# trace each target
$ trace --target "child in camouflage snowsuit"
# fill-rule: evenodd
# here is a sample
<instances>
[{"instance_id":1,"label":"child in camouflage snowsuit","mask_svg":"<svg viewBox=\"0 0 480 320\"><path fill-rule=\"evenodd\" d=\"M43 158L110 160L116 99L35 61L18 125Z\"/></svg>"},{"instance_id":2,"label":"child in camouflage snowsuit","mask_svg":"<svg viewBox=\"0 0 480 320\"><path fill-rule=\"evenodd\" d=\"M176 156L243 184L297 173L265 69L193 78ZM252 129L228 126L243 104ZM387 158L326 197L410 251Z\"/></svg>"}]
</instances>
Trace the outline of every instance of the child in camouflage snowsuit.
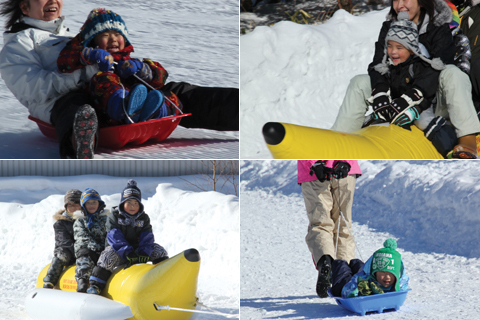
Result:
<instances>
[{"instance_id":1,"label":"child in camouflage snowsuit","mask_svg":"<svg viewBox=\"0 0 480 320\"><path fill-rule=\"evenodd\" d=\"M403 291L408 290L409 278L405 273L404 265L400 253L396 251L397 245L396 241L391 238L384 242L384 248L379 249L369 258L365 264L360 259L352 259L349 264L344 260L334 260L332 267L332 276L333 284L331 290L332 294L339 297L348 298L398 291Z\"/></svg>"},{"instance_id":2,"label":"child in camouflage snowsuit","mask_svg":"<svg viewBox=\"0 0 480 320\"><path fill-rule=\"evenodd\" d=\"M107 282L112 272L116 267L126 264L125 269L137 263L146 263L151 260L154 265L169 258L167 252L162 246L155 243L149 216L144 212L144 208L141 202L141 192L134 180L129 180L127 185L122 194L119 206L112 209L112 214L109 215L106 226L107 236L105 243L106 248L101 254L97 264L90 278L90 287L87 292L95 294L100 294Z\"/></svg>"},{"instance_id":3,"label":"child in camouflage snowsuit","mask_svg":"<svg viewBox=\"0 0 480 320\"><path fill-rule=\"evenodd\" d=\"M76 259L75 277L77 282L77 292L86 292L88 288L88 281L93 269L97 262L101 252L104 250L106 233L105 225L109 211L104 211L105 205L97 191L88 187L82 194L80 202L82 209L82 214L74 223L75 253Z\"/></svg>"},{"instance_id":4,"label":"child in camouflage snowsuit","mask_svg":"<svg viewBox=\"0 0 480 320\"><path fill-rule=\"evenodd\" d=\"M55 221L53 226L55 234L55 243L54 256L46 275L43 280L44 282L43 288L51 288L55 287L64 268L64 267L75 264L74 241L74 233L73 231L74 219L73 215L75 211L80 210L80 199L82 192L76 189L71 189L64 195L64 209L57 211L53 217Z\"/></svg>"},{"instance_id":5,"label":"child in camouflage snowsuit","mask_svg":"<svg viewBox=\"0 0 480 320\"><path fill-rule=\"evenodd\" d=\"M58 57L57 64L60 71L66 73L70 73L86 66L97 63L101 71L91 78L89 90L94 100L95 107L102 123L109 123L113 124L139 122L179 114L173 103L181 109L181 105L175 93L159 91L164 85L168 76L167 72L160 63L147 59L140 60L129 57L134 50L128 38L128 30L121 16L109 10L98 8L91 11L79 34L67 44ZM137 76L157 90L152 90L147 93L147 89L133 74ZM113 70L114 62L119 65Z\"/></svg>"}]
</instances>

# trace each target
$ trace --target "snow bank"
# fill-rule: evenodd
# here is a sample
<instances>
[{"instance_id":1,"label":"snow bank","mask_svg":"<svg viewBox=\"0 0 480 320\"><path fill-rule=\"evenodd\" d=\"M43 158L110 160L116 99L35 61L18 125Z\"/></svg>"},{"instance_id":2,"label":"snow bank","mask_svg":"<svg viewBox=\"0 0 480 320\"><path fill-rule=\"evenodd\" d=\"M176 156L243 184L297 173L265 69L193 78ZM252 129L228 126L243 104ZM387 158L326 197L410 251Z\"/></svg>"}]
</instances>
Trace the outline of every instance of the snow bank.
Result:
<instances>
[{"instance_id":1,"label":"snow bank","mask_svg":"<svg viewBox=\"0 0 480 320\"><path fill-rule=\"evenodd\" d=\"M365 74L374 52L374 45L388 9L380 11L374 11L361 16L354 16L343 10L339 10L323 25L302 25L287 21L278 23L270 27L259 26L251 33L240 37L241 137L241 158L272 158L264 142L261 130L264 124L270 121L291 123L321 128L330 128L334 121L350 80L354 75Z\"/></svg>"},{"instance_id":2,"label":"snow bank","mask_svg":"<svg viewBox=\"0 0 480 320\"><path fill-rule=\"evenodd\" d=\"M357 181L353 209L354 221L368 226L382 232L389 232L402 243L402 247L413 252L433 252L459 255L471 258L480 256L480 247L474 244L480 242L480 235L477 231L480 227L480 217L477 212L480 202L480 163L473 161L468 162L460 161L359 161L363 174ZM241 161L241 190L262 190L274 193L279 192L288 195L297 193L301 197L301 187L296 184L296 161Z\"/></svg>"}]
</instances>

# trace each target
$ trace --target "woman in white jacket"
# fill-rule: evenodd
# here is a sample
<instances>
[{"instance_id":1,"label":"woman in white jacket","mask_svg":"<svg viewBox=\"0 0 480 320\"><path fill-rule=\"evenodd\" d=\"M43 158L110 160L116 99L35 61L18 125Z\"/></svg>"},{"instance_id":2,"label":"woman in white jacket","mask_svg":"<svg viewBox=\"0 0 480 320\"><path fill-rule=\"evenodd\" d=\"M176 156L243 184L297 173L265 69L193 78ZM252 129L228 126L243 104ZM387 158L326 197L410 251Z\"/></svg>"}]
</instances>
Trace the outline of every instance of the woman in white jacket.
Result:
<instances>
[{"instance_id":1,"label":"woman in white jacket","mask_svg":"<svg viewBox=\"0 0 480 320\"><path fill-rule=\"evenodd\" d=\"M0 14L8 17L5 26L7 30L4 34L4 45L0 54L0 73L7 86L18 100L27 107L31 115L56 127L57 136L60 144L60 154L62 158L93 158L94 141L98 125L95 113L90 104L89 96L79 91L83 84L89 81L94 74L99 71L97 65L89 65L84 69L71 73L59 73L57 66L57 60L59 53L69 40L74 37L64 25L65 17L61 16L63 0L7 0L2 2Z\"/></svg>"}]
</instances>

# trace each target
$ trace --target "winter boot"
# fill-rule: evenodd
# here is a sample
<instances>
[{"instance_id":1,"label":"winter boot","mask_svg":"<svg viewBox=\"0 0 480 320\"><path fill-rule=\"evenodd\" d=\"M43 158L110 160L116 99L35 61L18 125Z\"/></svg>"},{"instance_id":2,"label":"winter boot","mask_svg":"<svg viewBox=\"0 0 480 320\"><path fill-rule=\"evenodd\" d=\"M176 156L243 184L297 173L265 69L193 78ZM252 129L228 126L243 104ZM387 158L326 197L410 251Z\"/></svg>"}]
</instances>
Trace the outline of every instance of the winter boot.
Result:
<instances>
[{"instance_id":1,"label":"winter boot","mask_svg":"<svg viewBox=\"0 0 480 320\"><path fill-rule=\"evenodd\" d=\"M44 283L44 288L52 288L56 285L66 263L64 262L56 256L54 256L51 263L46 275L43 279Z\"/></svg>"},{"instance_id":2,"label":"winter boot","mask_svg":"<svg viewBox=\"0 0 480 320\"><path fill-rule=\"evenodd\" d=\"M85 293L87 291L89 284L88 280L86 279L80 279L78 280L77 281L77 292L80 292Z\"/></svg>"},{"instance_id":3,"label":"winter boot","mask_svg":"<svg viewBox=\"0 0 480 320\"><path fill-rule=\"evenodd\" d=\"M115 91L108 101L107 113L110 118L118 122L134 123L137 122L140 117L140 113L143 106L147 97L147 88L143 85L139 84L134 87L129 91L122 89Z\"/></svg>"},{"instance_id":4,"label":"winter boot","mask_svg":"<svg viewBox=\"0 0 480 320\"><path fill-rule=\"evenodd\" d=\"M316 286L316 290L317 294L320 298L324 298L328 297L328 290L331 286L330 278L330 274L332 267L332 258L328 255L323 255L319 260L317 265L318 271L318 276Z\"/></svg>"},{"instance_id":5,"label":"winter boot","mask_svg":"<svg viewBox=\"0 0 480 320\"><path fill-rule=\"evenodd\" d=\"M165 112L161 112L161 108L164 103L164 96L162 92L158 90L151 90L148 94L139 116L138 122L142 122L152 118L152 114L157 113L160 115L155 118L163 118L166 114L166 106L165 108ZM160 109L160 112L157 111Z\"/></svg>"},{"instance_id":6,"label":"winter boot","mask_svg":"<svg viewBox=\"0 0 480 320\"><path fill-rule=\"evenodd\" d=\"M77 159L93 159L95 146L95 142L98 128L98 122L96 114L93 108L89 105L83 105L76 111L75 118L73 128L73 145L75 149Z\"/></svg>"},{"instance_id":7,"label":"winter boot","mask_svg":"<svg viewBox=\"0 0 480 320\"><path fill-rule=\"evenodd\" d=\"M101 291L97 285L93 284L92 285L92 281L90 281L90 286L87 290L86 292L92 294L100 295Z\"/></svg>"},{"instance_id":8,"label":"winter boot","mask_svg":"<svg viewBox=\"0 0 480 320\"><path fill-rule=\"evenodd\" d=\"M112 272L104 268L97 265L98 266L95 266L89 279L90 288L87 291L87 293L100 294L101 292L104 288L106 284L112 273Z\"/></svg>"}]
</instances>

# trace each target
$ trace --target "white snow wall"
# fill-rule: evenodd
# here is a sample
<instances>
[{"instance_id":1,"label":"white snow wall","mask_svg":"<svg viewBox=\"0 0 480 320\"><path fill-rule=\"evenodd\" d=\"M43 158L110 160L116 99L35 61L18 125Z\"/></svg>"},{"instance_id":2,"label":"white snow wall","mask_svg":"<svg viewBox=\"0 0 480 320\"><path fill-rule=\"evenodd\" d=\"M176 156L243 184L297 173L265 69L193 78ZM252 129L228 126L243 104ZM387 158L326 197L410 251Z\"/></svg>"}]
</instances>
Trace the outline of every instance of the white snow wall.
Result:
<instances>
[{"instance_id":1,"label":"white snow wall","mask_svg":"<svg viewBox=\"0 0 480 320\"><path fill-rule=\"evenodd\" d=\"M383 232L389 232L397 238L399 247L415 253L423 252L428 253L432 252L459 255L471 258L480 256L480 232L480 217L479 213L480 199L480 161L422 161L358 161L364 175L358 179L353 208L353 221ZM299 196L302 202L301 187L297 185L296 161L241 161L241 190L252 190L259 188L294 196ZM305 214L303 211L291 214Z\"/></svg>"}]
</instances>

